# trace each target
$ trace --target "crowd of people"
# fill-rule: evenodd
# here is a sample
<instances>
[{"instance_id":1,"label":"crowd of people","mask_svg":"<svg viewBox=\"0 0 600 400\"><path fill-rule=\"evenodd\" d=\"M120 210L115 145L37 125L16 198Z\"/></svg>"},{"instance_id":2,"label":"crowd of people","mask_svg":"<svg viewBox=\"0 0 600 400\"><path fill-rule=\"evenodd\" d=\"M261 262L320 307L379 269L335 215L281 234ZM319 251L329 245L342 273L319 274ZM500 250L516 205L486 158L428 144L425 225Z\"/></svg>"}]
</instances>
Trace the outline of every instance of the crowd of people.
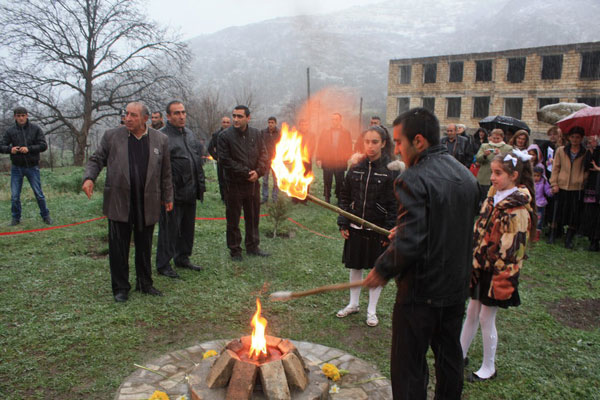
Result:
<instances>
[{"instance_id":1,"label":"crowd of people","mask_svg":"<svg viewBox=\"0 0 600 400\"><path fill-rule=\"evenodd\" d=\"M340 208L361 219L339 216L337 222L344 242L341 259L353 283L348 304L334 314L341 319L358 312L361 285L370 289L365 323L372 327L379 323L376 311L380 294L389 280L396 279L397 291L393 317L391 364L393 397L426 399L428 377L426 355L429 346L434 351L436 374L436 398L460 399L468 352L479 325L482 333L483 355L481 366L466 377L472 383L496 378L495 356L498 343L496 316L498 309L520 306L519 275L529 241L537 241L545 228L548 244L565 235L565 247L571 249L577 233L589 237L591 251L599 251L600 227L600 149L595 136L587 136L584 129L576 126L563 135L557 127L548 129L548 140L532 143L527 130L479 129L469 136L464 125L449 124L442 138L438 118L425 108L414 108L395 118L392 136L375 115L354 144L339 112L331 115L330 124L317 135L310 134L306 119L297 124L311 156L322 169L325 201L332 202L332 189ZM149 295L163 295L153 284L151 262L152 236L156 222L159 226L156 272L170 278L180 277L173 267L201 271L202 267L191 263L197 202L204 199L203 146L186 126L186 107L177 99L166 104L166 124L160 111L151 112L142 102L128 103L121 126L106 131L85 169L82 189L90 199L101 170L106 167L103 212L108 218L109 260L114 301L127 302L130 289L128 260L132 234L135 245L136 290ZM275 178L269 191L270 166L280 134L276 118L271 116L262 132L250 126L250 109L238 104L230 117L224 115L206 150L217 161L219 188L226 212L226 244L233 262L243 261L243 255L263 257L271 256L260 248L259 219L261 203L277 199L278 191ZM40 128L27 121L27 111L21 107L14 110L16 124L3 135L0 151L11 154L12 224L20 223L20 193L23 177L27 176L37 198L43 220L51 223L39 180L39 153L47 148ZM390 232L387 236L366 226L365 220ZM239 225L243 209L245 228L244 250Z\"/></svg>"}]
</instances>

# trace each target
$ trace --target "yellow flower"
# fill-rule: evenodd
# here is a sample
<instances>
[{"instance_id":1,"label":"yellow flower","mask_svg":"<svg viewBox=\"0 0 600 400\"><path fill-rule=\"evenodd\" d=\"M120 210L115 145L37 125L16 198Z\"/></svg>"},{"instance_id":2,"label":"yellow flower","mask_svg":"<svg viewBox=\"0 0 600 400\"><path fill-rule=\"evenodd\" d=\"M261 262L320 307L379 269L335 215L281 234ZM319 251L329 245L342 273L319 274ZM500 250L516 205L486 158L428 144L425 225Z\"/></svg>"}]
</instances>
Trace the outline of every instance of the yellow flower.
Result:
<instances>
[{"instance_id":1,"label":"yellow flower","mask_svg":"<svg viewBox=\"0 0 600 400\"><path fill-rule=\"evenodd\" d=\"M155 391L148 400L169 400L169 399L168 395L164 392L160 391Z\"/></svg>"},{"instance_id":2,"label":"yellow flower","mask_svg":"<svg viewBox=\"0 0 600 400\"><path fill-rule=\"evenodd\" d=\"M216 356L219 354L214 350L209 350L203 354L203 359L204 359L211 357Z\"/></svg>"},{"instance_id":3,"label":"yellow flower","mask_svg":"<svg viewBox=\"0 0 600 400\"><path fill-rule=\"evenodd\" d=\"M334 381L338 381L341 377L341 376L340 372L336 366L332 364L327 363L323 365L322 370L325 375L330 379Z\"/></svg>"}]
</instances>

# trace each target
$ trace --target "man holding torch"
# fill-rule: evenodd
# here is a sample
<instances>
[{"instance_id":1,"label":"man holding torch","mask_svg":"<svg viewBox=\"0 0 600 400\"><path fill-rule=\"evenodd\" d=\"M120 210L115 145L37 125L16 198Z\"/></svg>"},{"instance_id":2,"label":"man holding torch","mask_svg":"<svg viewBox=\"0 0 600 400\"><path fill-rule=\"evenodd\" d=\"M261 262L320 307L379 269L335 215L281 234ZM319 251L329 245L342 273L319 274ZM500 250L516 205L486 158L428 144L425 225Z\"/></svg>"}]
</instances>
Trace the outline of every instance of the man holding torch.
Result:
<instances>
[{"instance_id":1,"label":"man holding torch","mask_svg":"<svg viewBox=\"0 0 600 400\"><path fill-rule=\"evenodd\" d=\"M436 380L435 398L460 399L463 385L463 360L459 339L464 312L465 301L468 295L472 258L473 225L479 203L479 186L473 175L449 154L445 146L440 145L439 120L425 108L414 108L400 115L394 122L395 153L400 154L408 169L395 181L395 193L399 206L397 224L390 235L391 242L387 249L376 261L375 266L365 280L364 285L373 288L384 285L392 278L396 279L398 289L393 316L391 363L391 377L394 399L426 399L428 376L426 354L430 344L435 356Z\"/></svg>"}]
</instances>

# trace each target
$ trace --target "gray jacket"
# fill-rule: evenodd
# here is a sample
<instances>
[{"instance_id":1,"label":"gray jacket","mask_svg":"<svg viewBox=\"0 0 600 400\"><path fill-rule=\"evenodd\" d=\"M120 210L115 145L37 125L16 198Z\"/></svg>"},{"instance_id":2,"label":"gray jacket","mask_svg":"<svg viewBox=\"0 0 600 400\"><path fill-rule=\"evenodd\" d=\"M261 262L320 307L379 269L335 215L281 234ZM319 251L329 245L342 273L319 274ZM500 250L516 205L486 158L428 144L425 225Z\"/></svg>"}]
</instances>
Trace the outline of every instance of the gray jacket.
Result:
<instances>
[{"instance_id":1,"label":"gray jacket","mask_svg":"<svg viewBox=\"0 0 600 400\"><path fill-rule=\"evenodd\" d=\"M84 181L88 179L95 180L105 165L107 168L107 172L104 190L103 214L113 221L125 222L129 221L130 192L129 158L128 153L128 129L124 126L104 132L100 146L88 161L84 174ZM148 127L149 151L150 151L144 193L145 226L149 226L154 224L158 221L162 202L166 203L173 202L173 189L167 135Z\"/></svg>"}]
</instances>

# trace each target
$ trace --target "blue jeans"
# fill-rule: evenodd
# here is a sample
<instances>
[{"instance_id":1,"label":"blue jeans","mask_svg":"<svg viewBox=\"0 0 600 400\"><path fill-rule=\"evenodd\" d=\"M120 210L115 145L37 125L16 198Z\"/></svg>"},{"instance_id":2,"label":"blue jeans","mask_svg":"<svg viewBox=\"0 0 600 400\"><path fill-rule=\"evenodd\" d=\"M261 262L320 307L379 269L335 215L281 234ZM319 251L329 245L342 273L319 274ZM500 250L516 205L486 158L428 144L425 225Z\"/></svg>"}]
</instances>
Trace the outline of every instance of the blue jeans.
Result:
<instances>
[{"instance_id":1,"label":"blue jeans","mask_svg":"<svg viewBox=\"0 0 600 400\"><path fill-rule=\"evenodd\" d=\"M20 198L23 182L23 178L27 176L27 178L36 198L40 210L40 214L42 218L48 217L50 213L46 205L46 201L41 186L39 166L29 167L21 167L12 165L11 172L11 206L12 218L16 220L21 220L21 203Z\"/></svg>"},{"instance_id":2,"label":"blue jeans","mask_svg":"<svg viewBox=\"0 0 600 400\"><path fill-rule=\"evenodd\" d=\"M269 176L271 173L273 184L272 193L272 197L273 201L277 201L278 195L278 191L277 181L275 176L271 169L268 169L265 173L263 177L262 186L262 201L265 202L269 199Z\"/></svg>"}]
</instances>

